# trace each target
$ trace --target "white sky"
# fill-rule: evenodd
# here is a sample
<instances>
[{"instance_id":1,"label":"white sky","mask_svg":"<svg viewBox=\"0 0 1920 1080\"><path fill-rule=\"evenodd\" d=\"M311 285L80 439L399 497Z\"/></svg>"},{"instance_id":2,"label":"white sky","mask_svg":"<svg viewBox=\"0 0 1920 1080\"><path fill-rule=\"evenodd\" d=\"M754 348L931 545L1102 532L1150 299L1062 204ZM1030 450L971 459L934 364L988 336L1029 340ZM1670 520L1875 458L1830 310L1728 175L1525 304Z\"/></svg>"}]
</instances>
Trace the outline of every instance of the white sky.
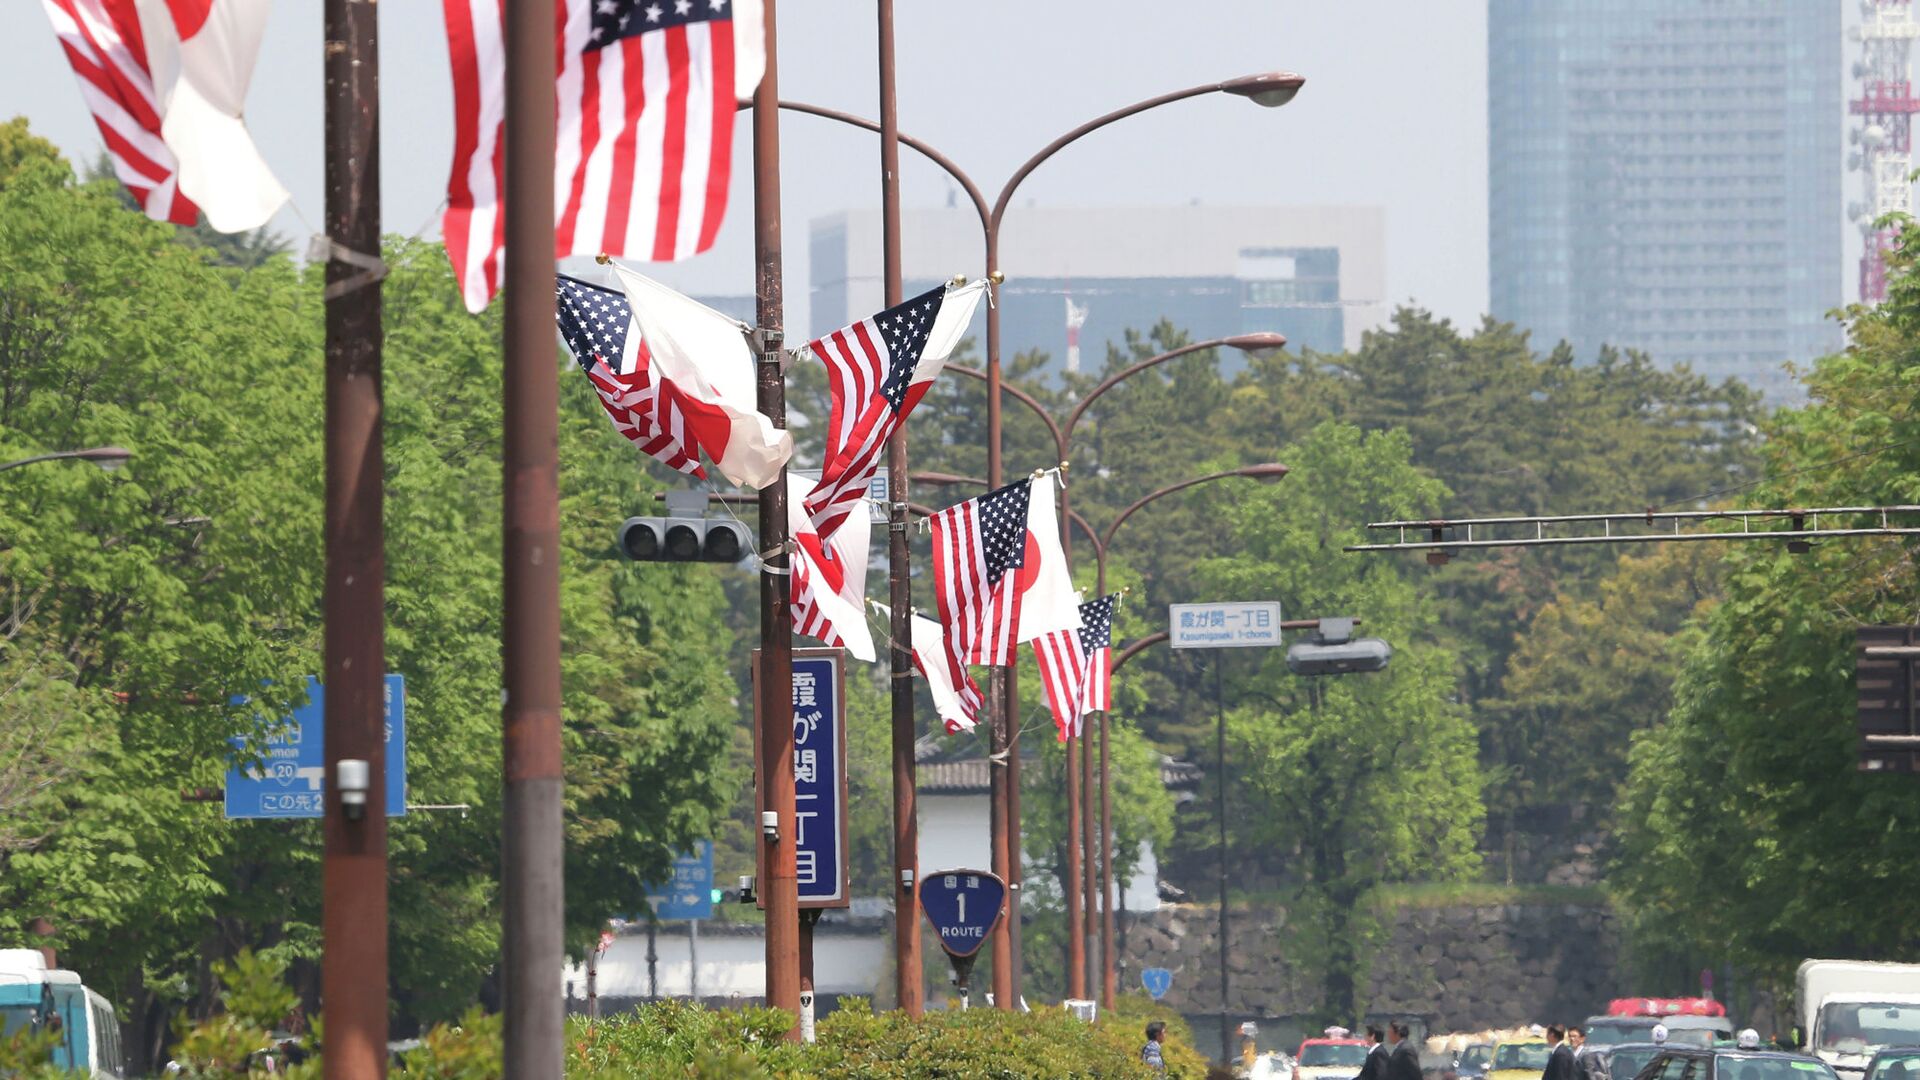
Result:
<instances>
[{"instance_id":1,"label":"white sky","mask_svg":"<svg viewBox=\"0 0 1920 1080\"><path fill-rule=\"evenodd\" d=\"M1264 110L1225 95L1184 102L1123 122L1064 151L1021 187L1019 201L1048 205L1265 204L1338 203L1386 207L1389 299L1412 300L1470 324L1487 305L1484 0L1228 0L1193 5L1139 0L968 0L962 3L897 0L901 128L940 147L991 194L1020 162L1056 135L1099 113L1168 90L1262 70L1292 69L1308 77L1307 89L1284 110ZM429 221L444 193L450 154L450 88L438 0L384 0L381 12L384 229L409 234ZM249 121L263 152L310 223L322 215L321 4L316 0L279 0L249 98ZM808 223L815 215L878 205L877 138L814 118L787 116L782 127L789 332L806 328ZM877 110L875 5L869 0L786 0L779 18L781 95L873 116ZM39 3L6 0L0 13L0 115L22 114L77 161L92 160L101 143ZM751 293L751 192L743 144L728 219L715 252L658 273L688 291L713 294ZM902 151L908 205L943 205L948 191L942 173ZM311 230L285 212L275 226L294 237Z\"/></svg>"}]
</instances>

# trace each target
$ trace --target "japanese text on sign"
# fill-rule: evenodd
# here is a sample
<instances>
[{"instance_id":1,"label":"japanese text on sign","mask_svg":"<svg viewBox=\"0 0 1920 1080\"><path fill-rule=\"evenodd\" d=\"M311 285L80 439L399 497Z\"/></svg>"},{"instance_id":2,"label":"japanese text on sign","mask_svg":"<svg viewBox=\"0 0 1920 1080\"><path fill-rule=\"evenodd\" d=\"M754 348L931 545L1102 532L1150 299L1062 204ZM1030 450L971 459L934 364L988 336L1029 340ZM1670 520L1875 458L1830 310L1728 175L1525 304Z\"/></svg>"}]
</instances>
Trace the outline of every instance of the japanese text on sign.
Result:
<instances>
[{"instance_id":1,"label":"japanese text on sign","mask_svg":"<svg viewBox=\"0 0 1920 1080\"><path fill-rule=\"evenodd\" d=\"M841 756L843 712L839 697L838 655L795 655L793 662L793 703L796 873L801 903L845 901L842 825L845 813Z\"/></svg>"},{"instance_id":2,"label":"japanese text on sign","mask_svg":"<svg viewBox=\"0 0 1920 1080\"><path fill-rule=\"evenodd\" d=\"M1170 605L1169 626L1170 644L1174 648L1272 647L1281 644L1281 611L1278 601Z\"/></svg>"}]
</instances>

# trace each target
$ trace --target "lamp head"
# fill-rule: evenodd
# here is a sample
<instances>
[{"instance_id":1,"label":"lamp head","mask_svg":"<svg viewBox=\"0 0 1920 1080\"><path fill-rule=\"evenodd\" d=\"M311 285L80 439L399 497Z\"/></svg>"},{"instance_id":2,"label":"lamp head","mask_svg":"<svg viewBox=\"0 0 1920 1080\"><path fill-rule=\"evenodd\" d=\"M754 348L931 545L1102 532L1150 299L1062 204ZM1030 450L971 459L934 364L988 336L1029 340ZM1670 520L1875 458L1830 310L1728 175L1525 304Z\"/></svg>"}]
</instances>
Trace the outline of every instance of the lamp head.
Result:
<instances>
[{"instance_id":1,"label":"lamp head","mask_svg":"<svg viewBox=\"0 0 1920 1080\"><path fill-rule=\"evenodd\" d=\"M1219 88L1224 92L1246 98L1263 107L1276 108L1291 102L1304 84L1304 77L1290 72L1269 72L1238 78L1222 83Z\"/></svg>"},{"instance_id":2,"label":"lamp head","mask_svg":"<svg viewBox=\"0 0 1920 1080\"><path fill-rule=\"evenodd\" d=\"M1244 467L1236 471L1236 475L1248 478L1276 481L1286 476L1290 470L1283 464L1275 462L1260 464Z\"/></svg>"},{"instance_id":3,"label":"lamp head","mask_svg":"<svg viewBox=\"0 0 1920 1080\"><path fill-rule=\"evenodd\" d=\"M1289 340L1282 334L1275 332L1257 332L1236 336L1226 339L1226 344L1241 351L1261 356L1272 354L1284 348Z\"/></svg>"},{"instance_id":4,"label":"lamp head","mask_svg":"<svg viewBox=\"0 0 1920 1080\"><path fill-rule=\"evenodd\" d=\"M124 466L131 457L130 451L125 448L116 446L108 446L89 449L77 452L74 456L98 464L104 471L113 472Z\"/></svg>"}]
</instances>

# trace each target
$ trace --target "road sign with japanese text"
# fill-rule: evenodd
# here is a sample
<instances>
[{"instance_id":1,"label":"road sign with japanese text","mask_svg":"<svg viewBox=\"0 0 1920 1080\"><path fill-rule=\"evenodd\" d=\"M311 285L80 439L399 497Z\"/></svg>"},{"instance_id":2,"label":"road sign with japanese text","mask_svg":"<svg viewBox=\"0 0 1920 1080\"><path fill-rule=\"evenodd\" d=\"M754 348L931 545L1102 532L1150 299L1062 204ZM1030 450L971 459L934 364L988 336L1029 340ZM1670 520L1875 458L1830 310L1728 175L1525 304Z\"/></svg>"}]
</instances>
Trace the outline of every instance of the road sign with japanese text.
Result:
<instances>
[{"instance_id":1,"label":"road sign with japanese text","mask_svg":"<svg viewBox=\"0 0 1920 1080\"><path fill-rule=\"evenodd\" d=\"M712 917L713 849L712 840L702 840L696 843L694 852L678 854L673 860L670 877L665 882L650 884L646 890L656 918L663 921L708 919Z\"/></svg>"},{"instance_id":2,"label":"road sign with japanese text","mask_svg":"<svg viewBox=\"0 0 1920 1080\"><path fill-rule=\"evenodd\" d=\"M795 819L793 823L800 908L845 908L851 906L847 880L846 748L844 674L844 651L832 648L804 648L792 650L792 717L794 740ZM757 681L760 653L754 652L754 670ZM754 725L757 762L759 724Z\"/></svg>"},{"instance_id":3,"label":"road sign with japanese text","mask_svg":"<svg viewBox=\"0 0 1920 1080\"><path fill-rule=\"evenodd\" d=\"M918 891L920 905L949 956L972 957L985 943L1002 914L1007 892L1004 882L993 874L975 870L956 869L931 873L922 878Z\"/></svg>"},{"instance_id":4,"label":"road sign with japanese text","mask_svg":"<svg viewBox=\"0 0 1920 1080\"><path fill-rule=\"evenodd\" d=\"M324 817L325 770L324 747L324 692L316 677L307 677L308 702L292 712L265 743L259 763L245 767L230 763L225 782L225 816L229 819L269 818L314 819ZM386 812L389 817L404 816L406 800L405 697L402 675L388 674L384 681L386 753ZM245 747L243 738L229 740L237 753Z\"/></svg>"},{"instance_id":5,"label":"road sign with japanese text","mask_svg":"<svg viewBox=\"0 0 1920 1080\"><path fill-rule=\"evenodd\" d=\"M1256 601L1169 605L1169 634L1171 648L1277 647L1281 644L1281 607L1277 601Z\"/></svg>"}]
</instances>

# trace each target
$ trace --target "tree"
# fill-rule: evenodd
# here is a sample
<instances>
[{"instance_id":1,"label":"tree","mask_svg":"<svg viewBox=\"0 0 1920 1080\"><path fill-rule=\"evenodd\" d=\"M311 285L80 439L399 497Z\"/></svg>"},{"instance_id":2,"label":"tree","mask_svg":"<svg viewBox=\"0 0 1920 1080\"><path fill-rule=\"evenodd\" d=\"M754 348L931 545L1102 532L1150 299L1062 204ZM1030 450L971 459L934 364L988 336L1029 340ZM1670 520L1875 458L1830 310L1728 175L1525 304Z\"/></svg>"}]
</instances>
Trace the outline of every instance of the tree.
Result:
<instances>
[{"instance_id":1,"label":"tree","mask_svg":"<svg viewBox=\"0 0 1920 1080\"><path fill-rule=\"evenodd\" d=\"M1289 954L1322 979L1321 1015L1331 1019L1358 1015L1365 899L1379 885L1397 881L1469 878L1479 865L1475 847L1483 815L1472 724L1459 704L1456 657L1439 643L1443 633L1434 601L1393 561L1340 551L1360 538L1359 520L1427 516L1447 491L1412 465L1410 440L1400 432L1368 434L1348 425L1328 422L1285 451L1295 471L1283 482L1244 498L1229 511L1233 554L1201 560L1197 572L1212 596L1241 599L1285 598L1290 616L1358 615L1365 634L1386 639L1395 651L1386 673L1307 679L1290 674L1278 649L1245 658L1218 652L1195 654L1190 662L1226 684L1229 772L1212 783L1229 785L1229 842L1237 851L1276 850L1296 866L1288 897Z\"/></svg>"},{"instance_id":2,"label":"tree","mask_svg":"<svg viewBox=\"0 0 1920 1080\"><path fill-rule=\"evenodd\" d=\"M1720 562L1725 598L1688 631L1669 721L1636 737L1618 814L1623 827L1613 879L1633 913L1636 935L1647 951L1740 965L1781 986L1802 957L1828 953L1879 959L1920 960L1920 936L1890 898L1920 892L1920 789L1904 778L1855 771L1853 632L1858 625L1920 620L1913 545L1906 537L1826 541L1799 555L1773 543L1729 545ZM1776 506L1909 504L1920 492L1920 419L1913 392L1916 340L1920 340L1920 284L1911 273L1920 238L1909 221L1904 226L1891 296L1881 307L1850 309L1848 350L1818 361L1808 380L1809 404L1779 413L1766 425L1768 477L1750 493L1754 504Z\"/></svg>"}]
</instances>

